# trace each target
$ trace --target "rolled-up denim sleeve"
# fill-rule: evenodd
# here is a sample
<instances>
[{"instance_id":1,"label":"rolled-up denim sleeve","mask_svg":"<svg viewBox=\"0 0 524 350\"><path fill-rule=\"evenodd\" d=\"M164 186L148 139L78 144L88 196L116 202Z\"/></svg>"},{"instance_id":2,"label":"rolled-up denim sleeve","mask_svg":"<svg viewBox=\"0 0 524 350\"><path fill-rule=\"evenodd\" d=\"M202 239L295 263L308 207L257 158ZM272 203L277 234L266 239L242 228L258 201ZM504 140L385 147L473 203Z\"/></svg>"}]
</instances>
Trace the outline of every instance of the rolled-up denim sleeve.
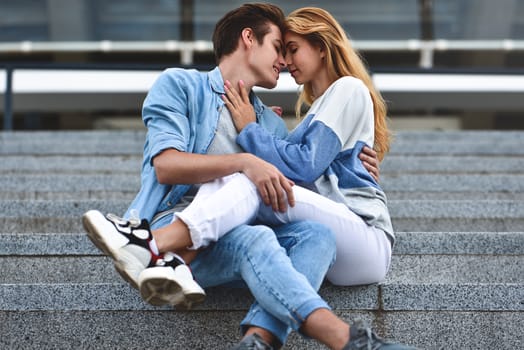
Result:
<instances>
[{"instance_id":1,"label":"rolled-up denim sleeve","mask_svg":"<svg viewBox=\"0 0 524 350\"><path fill-rule=\"evenodd\" d=\"M174 73L165 70L158 78L149 91L144 102L142 112L144 124L147 126L149 145L148 150L151 163L155 156L167 149L176 149L182 151L187 151L189 142L190 128L187 112L188 108L188 99L187 92L181 80L176 78Z\"/></svg>"}]
</instances>

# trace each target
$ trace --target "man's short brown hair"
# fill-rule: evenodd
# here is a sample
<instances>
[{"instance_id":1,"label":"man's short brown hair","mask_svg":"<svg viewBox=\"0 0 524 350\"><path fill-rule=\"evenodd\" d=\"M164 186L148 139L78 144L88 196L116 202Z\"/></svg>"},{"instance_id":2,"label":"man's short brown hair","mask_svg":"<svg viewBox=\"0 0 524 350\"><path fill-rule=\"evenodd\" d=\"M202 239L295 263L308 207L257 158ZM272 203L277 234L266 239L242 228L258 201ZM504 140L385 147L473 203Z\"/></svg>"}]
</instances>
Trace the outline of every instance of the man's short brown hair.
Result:
<instances>
[{"instance_id":1,"label":"man's short brown hair","mask_svg":"<svg viewBox=\"0 0 524 350\"><path fill-rule=\"evenodd\" d=\"M251 4L245 4L227 13L217 22L213 35L214 54L217 63L219 63L222 57L235 51L238 44L238 39L245 28L252 28L256 39L259 43L262 43L265 35L270 32L269 25L271 23L277 26L283 35L285 28L285 16L282 10L276 5L264 3L253 3Z\"/></svg>"}]
</instances>

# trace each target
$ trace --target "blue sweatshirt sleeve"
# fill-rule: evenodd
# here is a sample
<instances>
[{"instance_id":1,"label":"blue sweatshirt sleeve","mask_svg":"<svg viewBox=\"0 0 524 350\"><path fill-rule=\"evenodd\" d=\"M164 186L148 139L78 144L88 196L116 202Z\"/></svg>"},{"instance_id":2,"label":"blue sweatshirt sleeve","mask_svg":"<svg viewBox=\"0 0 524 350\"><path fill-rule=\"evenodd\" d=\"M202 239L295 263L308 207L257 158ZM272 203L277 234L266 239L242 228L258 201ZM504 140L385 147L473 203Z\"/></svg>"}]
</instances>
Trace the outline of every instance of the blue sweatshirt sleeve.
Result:
<instances>
[{"instance_id":1,"label":"blue sweatshirt sleeve","mask_svg":"<svg viewBox=\"0 0 524 350\"><path fill-rule=\"evenodd\" d=\"M285 139L276 138L259 125L252 123L248 124L240 133L237 138L237 143L245 150L273 164L287 177L297 182L302 182L311 183L322 175L341 150L341 144L336 134L331 129L321 122L314 122L306 128L305 124L302 135L298 128ZM292 139L297 137L299 133L298 139Z\"/></svg>"}]
</instances>

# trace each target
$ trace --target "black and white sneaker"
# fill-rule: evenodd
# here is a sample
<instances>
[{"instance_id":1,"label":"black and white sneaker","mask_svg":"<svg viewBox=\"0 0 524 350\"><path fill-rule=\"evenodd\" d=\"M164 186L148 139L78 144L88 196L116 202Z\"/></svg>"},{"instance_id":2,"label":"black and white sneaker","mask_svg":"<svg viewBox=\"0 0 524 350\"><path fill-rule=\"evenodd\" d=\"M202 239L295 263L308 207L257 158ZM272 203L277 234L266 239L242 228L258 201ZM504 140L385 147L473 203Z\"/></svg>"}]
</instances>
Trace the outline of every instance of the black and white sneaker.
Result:
<instances>
[{"instance_id":1,"label":"black and white sneaker","mask_svg":"<svg viewBox=\"0 0 524 350\"><path fill-rule=\"evenodd\" d=\"M84 228L87 232L89 239L102 251L113 259L115 267L121 276L135 288L138 289L138 277L142 271L148 267L153 266L160 257L152 251L150 244L153 238L148 221L135 218L125 220L111 213L105 216L100 212L96 210L90 210L83 215L82 220Z\"/></svg>"},{"instance_id":2,"label":"black and white sneaker","mask_svg":"<svg viewBox=\"0 0 524 350\"><path fill-rule=\"evenodd\" d=\"M187 310L204 301L206 295L204 291L194 279L190 269L185 263L176 256L168 252L164 254L163 258L156 261L156 266L145 269L139 275L138 282L141 295L144 300L152 305L159 306L167 304L173 306L178 309Z\"/></svg>"}]
</instances>

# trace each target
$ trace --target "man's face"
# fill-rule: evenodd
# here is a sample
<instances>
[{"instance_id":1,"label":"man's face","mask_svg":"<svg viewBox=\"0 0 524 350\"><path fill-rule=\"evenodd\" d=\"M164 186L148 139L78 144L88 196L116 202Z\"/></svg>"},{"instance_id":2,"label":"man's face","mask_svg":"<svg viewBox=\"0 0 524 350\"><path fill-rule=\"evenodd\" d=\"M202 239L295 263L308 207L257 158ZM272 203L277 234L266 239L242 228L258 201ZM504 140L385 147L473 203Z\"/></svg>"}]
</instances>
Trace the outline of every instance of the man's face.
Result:
<instances>
[{"instance_id":1,"label":"man's face","mask_svg":"<svg viewBox=\"0 0 524 350\"><path fill-rule=\"evenodd\" d=\"M254 85L266 88L273 88L276 86L280 71L285 67L285 61L283 55L283 42L281 33L279 29L276 25L272 24L270 26L270 32L264 37L263 42L254 44L249 56L249 65L254 75Z\"/></svg>"}]
</instances>

